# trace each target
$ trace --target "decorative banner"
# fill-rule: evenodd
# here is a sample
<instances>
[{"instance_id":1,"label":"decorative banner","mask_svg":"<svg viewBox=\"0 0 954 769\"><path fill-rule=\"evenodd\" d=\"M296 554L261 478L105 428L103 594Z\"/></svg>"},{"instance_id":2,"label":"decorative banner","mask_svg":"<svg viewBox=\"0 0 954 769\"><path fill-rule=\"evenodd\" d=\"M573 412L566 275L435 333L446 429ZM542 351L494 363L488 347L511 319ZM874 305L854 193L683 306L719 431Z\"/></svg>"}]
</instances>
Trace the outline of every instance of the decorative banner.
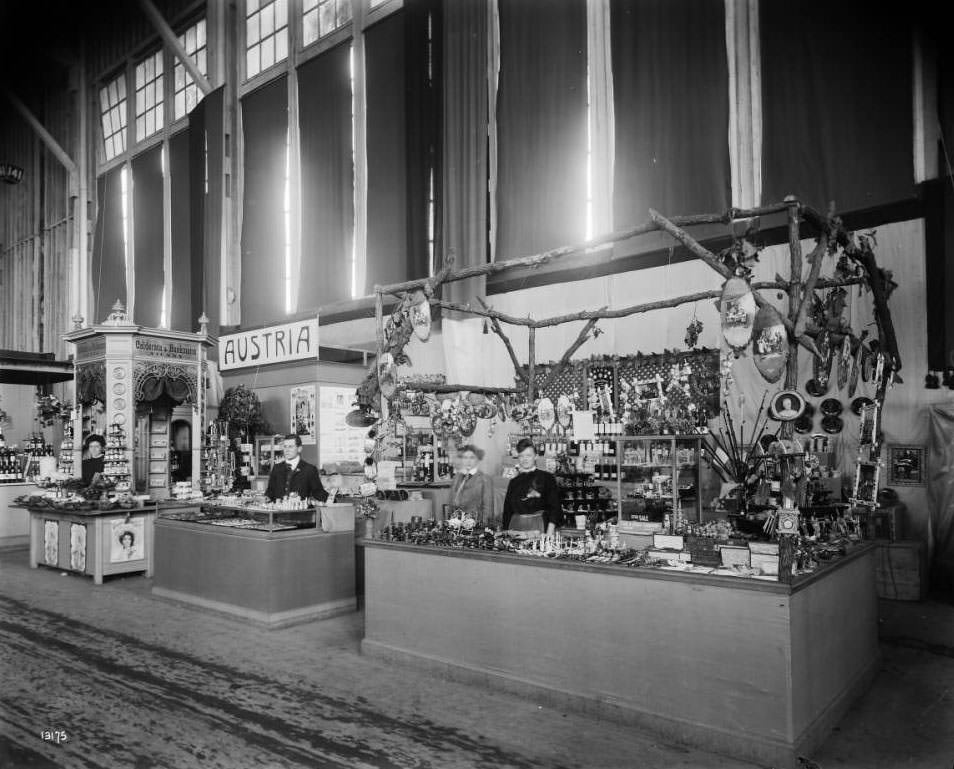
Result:
<instances>
[{"instance_id":1,"label":"decorative banner","mask_svg":"<svg viewBox=\"0 0 954 769\"><path fill-rule=\"evenodd\" d=\"M410 318L413 330L416 336L422 341L427 341L431 331L431 311L429 302L422 291L416 291L412 298L412 303L410 307Z\"/></svg>"},{"instance_id":2,"label":"decorative banner","mask_svg":"<svg viewBox=\"0 0 954 769\"><path fill-rule=\"evenodd\" d=\"M317 360L319 349L319 336L318 319L314 318L256 330L221 336L219 340L219 369L222 371L244 367L265 365L309 359Z\"/></svg>"},{"instance_id":3,"label":"decorative banner","mask_svg":"<svg viewBox=\"0 0 954 769\"><path fill-rule=\"evenodd\" d=\"M305 385L292 388L290 392L290 432L299 436L303 445L315 445L317 436L316 421L316 385Z\"/></svg>"},{"instance_id":4,"label":"decorative banner","mask_svg":"<svg viewBox=\"0 0 954 769\"><path fill-rule=\"evenodd\" d=\"M70 539L71 543L70 556L70 569L81 572L85 571L87 558L87 532L86 525L82 524L72 523L70 527Z\"/></svg>"},{"instance_id":5,"label":"decorative banner","mask_svg":"<svg viewBox=\"0 0 954 769\"><path fill-rule=\"evenodd\" d=\"M748 282L741 278L734 277L727 280L724 286L720 306L722 333L727 343L735 350L741 350L747 346L752 336L756 312L756 301Z\"/></svg>"},{"instance_id":6,"label":"decorative banner","mask_svg":"<svg viewBox=\"0 0 954 769\"><path fill-rule=\"evenodd\" d=\"M144 534L145 517L131 518L127 521L121 518L111 520L110 553L110 563L116 563L145 559Z\"/></svg>"},{"instance_id":7,"label":"decorative banner","mask_svg":"<svg viewBox=\"0 0 954 769\"><path fill-rule=\"evenodd\" d=\"M753 354L755 366L766 381L773 383L777 382L784 372L789 353L789 345L786 331L782 317L774 307L767 305L759 309L754 321Z\"/></svg>"}]
</instances>

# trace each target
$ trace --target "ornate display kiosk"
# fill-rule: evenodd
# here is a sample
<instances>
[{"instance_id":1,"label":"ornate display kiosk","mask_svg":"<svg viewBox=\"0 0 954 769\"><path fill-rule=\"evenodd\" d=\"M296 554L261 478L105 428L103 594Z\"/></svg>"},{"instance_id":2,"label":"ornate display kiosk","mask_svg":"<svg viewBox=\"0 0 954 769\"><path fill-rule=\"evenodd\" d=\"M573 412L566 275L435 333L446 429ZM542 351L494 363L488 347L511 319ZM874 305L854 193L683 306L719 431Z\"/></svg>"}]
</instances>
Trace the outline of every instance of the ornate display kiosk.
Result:
<instances>
[{"instance_id":1,"label":"ornate display kiosk","mask_svg":"<svg viewBox=\"0 0 954 769\"><path fill-rule=\"evenodd\" d=\"M116 482L116 490L149 495L155 499L168 498L173 481L188 477L197 488L201 477L201 455L205 413L205 385L207 350L217 341L206 332L206 318L200 318L200 333L188 333L134 325L127 317L121 303L117 303L104 323L74 330L64 335L64 340L75 346L74 358L77 410L74 435L84 438L93 431L106 436L106 475ZM176 446L173 425L190 425L191 468L182 468L181 440ZM79 470L83 441L76 440L73 466Z\"/></svg>"}]
</instances>

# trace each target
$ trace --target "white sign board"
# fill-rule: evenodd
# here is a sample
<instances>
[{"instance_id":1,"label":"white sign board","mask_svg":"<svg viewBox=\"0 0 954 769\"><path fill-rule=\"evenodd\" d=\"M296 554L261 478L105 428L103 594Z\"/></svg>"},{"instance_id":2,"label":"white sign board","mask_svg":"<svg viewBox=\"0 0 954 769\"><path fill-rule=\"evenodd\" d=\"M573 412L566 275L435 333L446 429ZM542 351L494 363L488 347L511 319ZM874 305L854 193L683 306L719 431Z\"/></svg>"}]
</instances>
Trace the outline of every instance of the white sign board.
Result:
<instances>
[{"instance_id":1,"label":"white sign board","mask_svg":"<svg viewBox=\"0 0 954 769\"><path fill-rule=\"evenodd\" d=\"M314 318L255 330L222 336L219 340L219 367L221 371L239 368L266 365L308 359L317 360L319 351L318 320Z\"/></svg>"}]
</instances>

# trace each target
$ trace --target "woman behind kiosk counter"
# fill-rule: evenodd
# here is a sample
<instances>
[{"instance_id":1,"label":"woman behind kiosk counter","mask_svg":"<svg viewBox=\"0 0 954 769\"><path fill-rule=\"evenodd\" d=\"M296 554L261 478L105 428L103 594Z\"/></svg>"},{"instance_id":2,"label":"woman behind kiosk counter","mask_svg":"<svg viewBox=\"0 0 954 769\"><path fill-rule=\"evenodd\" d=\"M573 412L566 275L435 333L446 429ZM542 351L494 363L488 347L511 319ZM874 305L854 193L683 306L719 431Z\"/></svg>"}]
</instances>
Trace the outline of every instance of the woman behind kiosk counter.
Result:
<instances>
[{"instance_id":1,"label":"woman behind kiosk counter","mask_svg":"<svg viewBox=\"0 0 954 769\"><path fill-rule=\"evenodd\" d=\"M543 531L549 536L555 534L556 524L562 520L562 511L559 492L555 476L550 473L536 468L536 448L532 440L525 438L519 441L516 447L518 462L518 474L509 482L504 503L502 525L504 529L523 531Z\"/></svg>"},{"instance_id":2,"label":"woman behind kiosk counter","mask_svg":"<svg viewBox=\"0 0 954 769\"><path fill-rule=\"evenodd\" d=\"M87 456L83 458L81 468L83 485L87 487L100 477L104 471L105 460L104 455L105 440L101 435L93 434L86 438L86 447Z\"/></svg>"},{"instance_id":3,"label":"woman behind kiosk counter","mask_svg":"<svg viewBox=\"0 0 954 769\"><path fill-rule=\"evenodd\" d=\"M301 499L313 498L325 502L328 496L321 482L317 468L303 460L300 456L302 443L299 435L289 433L283 440L283 452L285 461L277 463L270 472L266 495L272 502L296 492Z\"/></svg>"},{"instance_id":4,"label":"woman behind kiosk counter","mask_svg":"<svg viewBox=\"0 0 954 769\"><path fill-rule=\"evenodd\" d=\"M493 480L477 467L484 456L484 451L471 444L460 445L457 452L462 467L452 487L450 511L461 510L465 513L473 515L478 521L493 518Z\"/></svg>"}]
</instances>

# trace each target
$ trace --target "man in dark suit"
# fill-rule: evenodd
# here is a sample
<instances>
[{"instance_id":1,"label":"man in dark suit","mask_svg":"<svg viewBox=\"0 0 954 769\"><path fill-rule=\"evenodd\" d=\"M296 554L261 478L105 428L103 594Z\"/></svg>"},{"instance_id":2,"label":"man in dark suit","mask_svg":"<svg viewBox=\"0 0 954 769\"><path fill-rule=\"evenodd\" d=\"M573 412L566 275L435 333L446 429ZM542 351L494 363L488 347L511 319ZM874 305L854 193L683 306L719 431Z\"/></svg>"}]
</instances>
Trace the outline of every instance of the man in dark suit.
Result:
<instances>
[{"instance_id":1,"label":"man in dark suit","mask_svg":"<svg viewBox=\"0 0 954 769\"><path fill-rule=\"evenodd\" d=\"M283 443L284 462L276 463L269 475L266 496L272 501L285 497L292 493L297 493L303 500L310 497L324 502L328 496L321 482L318 469L305 461L300 456L302 443L300 436L293 434L285 435Z\"/></svg>"}]
</instances>

